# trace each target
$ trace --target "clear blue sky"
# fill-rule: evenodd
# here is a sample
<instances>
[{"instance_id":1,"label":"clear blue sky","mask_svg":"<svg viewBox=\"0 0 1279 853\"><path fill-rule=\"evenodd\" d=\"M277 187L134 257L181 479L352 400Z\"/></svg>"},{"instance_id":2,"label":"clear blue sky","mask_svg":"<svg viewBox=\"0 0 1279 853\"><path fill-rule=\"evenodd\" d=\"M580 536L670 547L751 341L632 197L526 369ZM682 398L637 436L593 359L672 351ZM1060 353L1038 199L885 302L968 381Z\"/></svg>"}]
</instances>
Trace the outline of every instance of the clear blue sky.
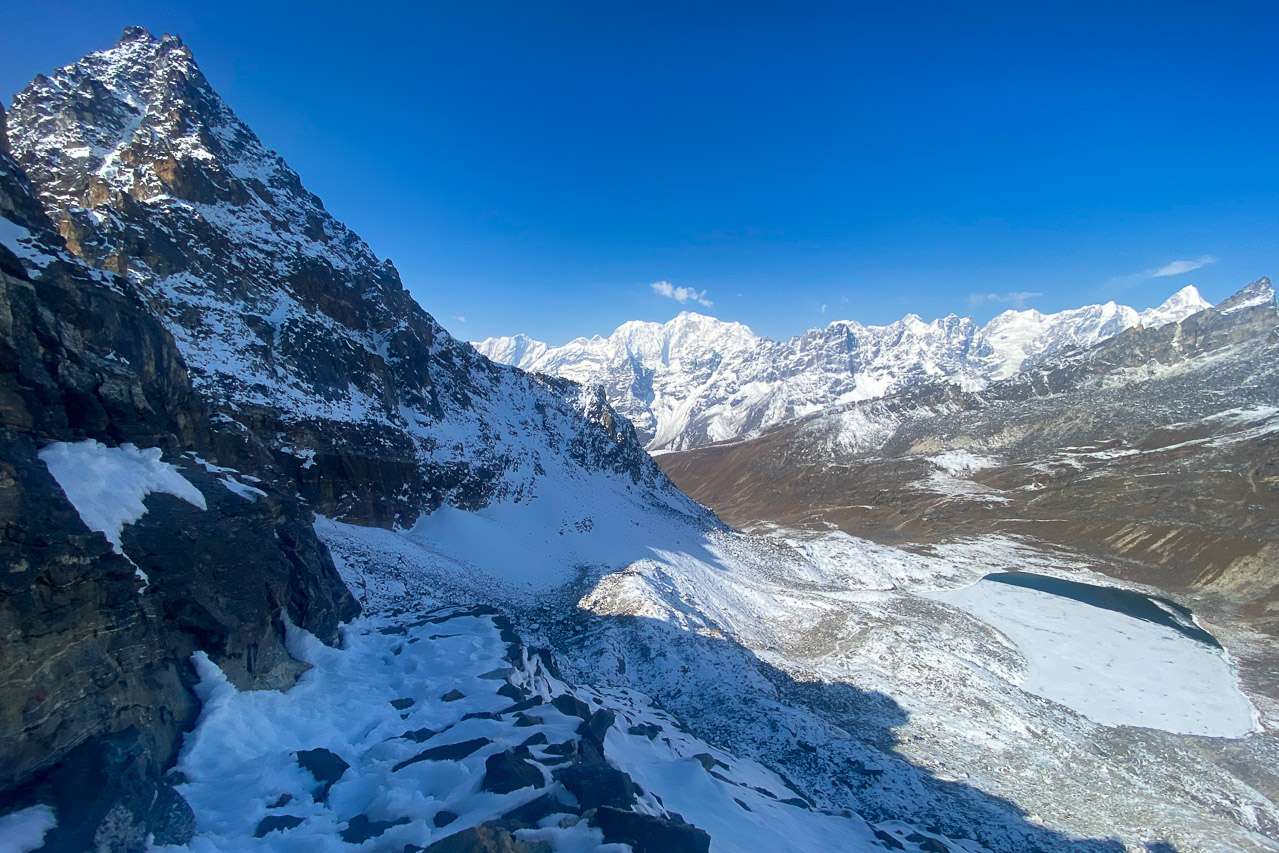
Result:
<instances>
[{"instance_id":1,"label":"clear blue sky","mask_svg":"<svg viewBox=\"0 0 1279 853\"><path fill-rule=\"evenodd\" d=\"M114 43L125 24L181 34L222 96L380 256L392 258L416 298L461 338L525 332L552 342L611 329L627 319L668 319L685 306L746 324L778 338L839 318L888 323L905 313L991 316L1017 300L1046 311L1111 298L1146 308L1188 283L1215 301L1262 274L1279 277L1279 3L942 3L722 4L459 2L443 4L43 1L6 14L0 93L6 103L32 77ZM660 296L649 285L657 280L704 293L710 309ZM1152 276L1170 263L1216 259L1181 275Z\"/></svg>"}]
</instances>

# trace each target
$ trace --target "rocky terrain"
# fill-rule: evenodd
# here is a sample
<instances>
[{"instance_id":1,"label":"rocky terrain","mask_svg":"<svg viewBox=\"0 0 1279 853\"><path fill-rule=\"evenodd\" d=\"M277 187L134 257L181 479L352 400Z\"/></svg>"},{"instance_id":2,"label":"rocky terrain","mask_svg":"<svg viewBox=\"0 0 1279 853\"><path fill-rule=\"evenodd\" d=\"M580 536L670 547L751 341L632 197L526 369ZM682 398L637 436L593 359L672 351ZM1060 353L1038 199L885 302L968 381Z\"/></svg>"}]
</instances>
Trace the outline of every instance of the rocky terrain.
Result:
<instances>
[{"instance_id":1,"label":"rocky terrain","mask_svg":"<svg viewBox=\"0 0 1279 853\"><path fill-rule=\"evenodd\" d=\"M330 643L358 609L311 526L314 511L376 523L407 523L445 504L469 508L531 500L533 483L597 478L617 499L705 516L671 486L601 397L562 380L536 378L493 364L450 337L406 295L395 272L334 218L219 100L180 41L134 28L115 47L35 81L15 100L0 161L0 272L4 290L3 481L5 576L0 612L5 641L0 699L6 709L1 797L7 808L54 803L58 814L46 850L142 849L147 837L183 844L195 829L190 810L162 777L199 710L191 654L201 651L239 688L287 688L303 668L284 647L289 622Z\"/></svg>"},{"instance_id":2,"label":"rocky terrain","mask_svg":"<svg viewBox=\"0 0 1279 853\"><path fill-rule=\"evenodd\" d=\"M492 360L602 388L613 407L632 421L649 451L676 451L753 434L763 429L838 405L890 395L921 384L945 382L973 391L1026 369L1067 348L1090 346L1136 326L1152 327L1183 318L1207 306L1193 287L1186 287L1158 307L1141 312L1112 302L1046 315L1034 310L1008 310L981 327L970 318L951 316L926 323L913 314L887 326L868 326L852 321L837 321L781 342L759 337L745 326L686 311L667 323L628 322L607 337L580 338L555 348L520 335L477 342L474 346Z\"/></svg>"},{"instance_id":3,"label":"rocky terrain","mask_svg":"<svg viewBox=\"0 0 1279 853\"><path fill-rule=\"evenodd\" d=\"M36 80L16 98L0 156L0 513L7 570L0 585L1 846L18 851L602 851L898 850L971 853L1277 850L1276 699L1267 679L1271 631L1275 304L1265 280L1209 311L1191 290L1144 314L1110 304L1054 316L1012 311L983 329L958 318L877 328L839 323L780 345L695 314L577 347L615 382L604 390L494 362L450 336L404 291L397 272L340 222L217 96L180 39L130 27L115 46ZM668 471L748 533L733 530L677 489L647 453L731 436L738 441L661 457ZM532 341L491 345L494 358L522 363L559 356ZM1043 588L998 579L1027 569Z\"/></svg>"},{"instance_id":4,"label":"rocky terrain","mask_svg":"<svg viewBox=\"0 0 1279 853\"><path fill-rule=\"evenodd\" d=\"M381 524L411 525L420 513L445 503L472 508L525 494L547 468L578 467L611 471L644 490L662 490L666 481L604 402L574 385L498 367L448 335L404 290L396 270L331 215L285 163L258 140L213 91L180 39L130 28L116 46L34 81L15 98L9 125L13 152L72 251L92 266L122 274L173 336L201 396L224 418L265 439L276 462L323 513Z\"/></svg>"},{"instance_id":5,"label":"rocky terrain","mask_svg":"<svg viewBox=\"0 0 1279 853\"><path fill-rule=\"evenodd\" d=\"M194 391L174 341L118 276L84 266L68 253L7 150L0 143L0 279L4 309L0 322L0 443L0 511L5 572L0 583L2 750L0 789L10 805L55 801L61 806L59 823L48 839L50 849L136 849L150 833L161 839L184 842L195 829L190 810L162 778L198 709L188 657L200 648L243 687L287 687L300 670L283 645L286 620L330 643L336 640L338 623L359 613L288 483L252 435L218 426ZM157 493L113 547L98 533L87 528L39 455L50 447L150 448L199 498L197 504ZM231 475L260 484L247 499L226 485ZM236 465L219 479L204 460Z\"/></svg>"}]
</instances>

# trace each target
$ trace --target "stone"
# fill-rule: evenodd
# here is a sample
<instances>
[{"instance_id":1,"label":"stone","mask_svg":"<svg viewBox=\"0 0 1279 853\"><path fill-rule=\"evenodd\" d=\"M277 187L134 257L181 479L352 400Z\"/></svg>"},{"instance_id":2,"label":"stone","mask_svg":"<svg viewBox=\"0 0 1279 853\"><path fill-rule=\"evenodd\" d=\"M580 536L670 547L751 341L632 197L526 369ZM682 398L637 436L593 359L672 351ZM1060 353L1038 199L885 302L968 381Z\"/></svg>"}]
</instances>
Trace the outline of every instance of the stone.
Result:
<instances>
[{"instance_id":1,"label":"stone","mask_svg":"<svg viewBox=\"0 0 1279 853\"><path fill-rule=\"evenodd\" d=\"M710 853L710 836L704 831L686 823L678 823L658 817L602 806L589 817L589 824L603 830L605 843L620 843L630 845L635 853Z\"/></svg>"},{"instance_id":2,"label":"stone","mask_svg":"<svg viewBox=\"0 0 1279 853\"><path fill-rule=\"evenodd\" d=\"M585 739L595 743L603 751L605 736L607 732L615 723L615 715L611 710L602 709L596 711L579 726L577 733Z\"/></svg>"},{"instance_id":3,"label":"stone","mask_svg":"<svg viewBox=\"0 0 1279 853\"><path fill-rule=\"evenodd\" d=\"M570 716L576 716L584 720L591 716L590 706L573 695L565 693L555 697L551 701L552 706L564 714Z\"/></svg>"},{"instance_id":4,"label":"stone","mask_svg":"<svg viewBox=\"0 0 1279 853\"><path fill-rule=\"evenodd\" d=\"M432 844L426 848L427 853L551 853L551 846L542 842L534 842L528 843L517 841L507 829L485 824L464 830Z\"/></svg>"},{"instance_id":5,"label":"stone","mask_svg":"<svg viewBox=\"0 0 1279 853\"><path fill-rule=\"evenodd\" d=\"M425 761L457 761L467 757L482 748L492 743L490 739L481 737L465 741L428 748L412 757L393 765L392 772L396 772L413 764Z\"/></svg>"},{"instance_id":6,"label":"stone","mask_svg":"<svg viewBox=\"0 0 1279 853\"><path fill-rule=\"evenodd\" d=\"M516 808L503 815L503 820L518 823L530 827L536 827L542 819L554 814L564 814L577 813L578 810L561 802L551 794L543 794L535 799Z\"/></svg>"},{"instance_id":7,"label":"stone","mask_svg":"<svg viewBox=\"0 0 1279 853\"><path fill-rule=\"evenodd\" d=\"M254 838L262 838L272 832L280 831L281 832L290 830L302 824L306 820L302 817L291 815L270 815L260 821L255 831Z\"/></svg>"},{"instance_id":8,"label":"stone","mask_svg":"<svg viewBox=\"0 0 1279 853\"><path fill-rule=\"evenodd\" d=\"M347 827L341 830L339 834L343 840L350 844L360 844L372 838L380 836L392 827L409 823L410 819L404 816L393 821L373 821L365 814L359 814L349 820Z\"/></svg>"},{"instance_id":9,"label":"stone","mask_svg":"<svg viewBox=\"0 0 1279 853\"><path fill-rule=\"evenodd\" d=\"M577 799L583 810L607 806L623 809L630 808L635 802L638 791L637 787L627 774L606 764L591 765L575 765L556 771L554 775Z\"/></svg>"},{"instance_id":10,"label":"stone","mask_svg":"<svg viewBox=\"0 0 1279 853\"><path fill-rule=\"evenodd\" d=\"M904 850L905 846L900 841L890 834L878 829L874 829L874 835L886 849L897 850Z\"/></svg>"},{"instance_id":11,"label":"stone","mask_svg":"<svg viewBox=\"0 0 1279 853\"><path fill-rule=\"evenodd\" d=\"M501 715L497 713L489 711L481 711L479 712L470 712L462 716L462 721L476 719L496 721L500 721L503 719Z\"/></svg>"},{"instance_id":12,"label":"stone","mask_svg":"<svg viewBox=\"0 0 1279 853\"><path fill-rule=\"evenodd\" d=\"M322 785L312 794L318 803L326 800L330 788L343 776L350 765L339 756L324 747L309 750L299 751L296 755L297 762L302 769L306 770Z\"/></svg>"},{"instance_id":13,"label":"stone","mask_svg":"<svg viewBox=\"0 0 1279 853\"><path fill-rule=\"evenodd\" d=\"M484 779L481 786L482 790L505 794L526 787L540 788L545 786L545 780L542 771L534 764L518 756L511 750L490 756L486 761Z\"/></svg>"},{"instance_id":14,"label":"stone","mask_svg":"<svg viewBox=\"0 0 1279 853\"><path fill-rule=\"evenodd\" d=\"M446 702L453 702L465 698L465 694L455 688L446 693L441 697L441 701Z\"/></svg>"},{"instance_id":15,"label":"stone","mask_svg":"<svg viewBox=\"0 0 1279 853\"><path fill-rule=\"evenodd\" d=\"M632 735L644 736L653 741L664 729L659 725L650 723L645 723L638 725L633 725L628 728L628 733Z\"/></svg>"}]
</instances>

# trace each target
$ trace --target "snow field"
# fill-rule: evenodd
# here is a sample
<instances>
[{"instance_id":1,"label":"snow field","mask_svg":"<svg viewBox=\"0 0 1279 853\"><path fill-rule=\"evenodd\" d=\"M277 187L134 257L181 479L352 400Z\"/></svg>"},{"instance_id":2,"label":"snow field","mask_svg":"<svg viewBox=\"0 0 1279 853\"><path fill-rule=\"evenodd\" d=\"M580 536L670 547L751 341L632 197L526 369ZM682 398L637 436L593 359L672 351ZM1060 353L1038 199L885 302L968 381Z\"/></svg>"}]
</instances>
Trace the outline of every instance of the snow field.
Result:
<instances>
[{"instance_id":1,"label":"snow field","mask_svg":"<svg viewBox=\"0 0 1279 853\"><path fill-rule=\"evenodd\" d=\"M932 594L935 598L966 611L1008 636L1030 664L1021 689L1061 703L1101 724L1143 726L1181 734L1238 738L1258 729L1255 709L1239 688L1237 678L1223 652L1189 638L1171 628L1049 593L983 580L969 587Z\"/></svg>"},{"instance_id":2,"label":"snow field","mask_svg":"<svg viewBox=\"0 0 1279 853\"><path fill-rule=\"evenodd\" d=\"M670 810L711 833L712 853L751 853L755 851L880 850L868 825L859 818L825 814L782 801L798 796L775 774L754 762L740 760L684 732L675 720L635 692L572 689L522 650L518 667L509 664L508 647L490 617L453 608L413 617L362 619L344 629L342 649L327 648L305 632L290 626L290 651L312 666L289 691L238 692L207 657L196 653L203 713L183 747L177 768L188 780L178 788L197 813L197 837L186 847L155 848L166 853L228 851L301 851L399 850L406 844L425 845L504 814L548 792L570 807L574 799L542 765L545 788L525 787L504 795L482 790L486 759L542 733L551 745L575 738L582 720L544 703L527 710L539 723L517 727L513 713L494 719L465 715L501 712L513 701L497 691L510 684L545 699L570 692L594 708L612 709L617 721L606 733L605 757L643 788L635 810L660 815ZM626 853L626 845L604 843L601 831L568 815L551 815L536 829L516 831L517 839L548 841L557 852ZM298 751L327 749L351 765L322 797L317 779L297 764ZM475 739L491 740L460 760L422 760L394 769L426 749ZM341 837L359 816L395 824L362 843L349 843ZM260 833L261 820L274 816L301 819L295 827ZM435 827L434 817L443 810L458 816L444 827ZM535 763L552 757L534 744L530 754ZM632 733L640 725L651 732Z\"/></svg>"}]
</instances>

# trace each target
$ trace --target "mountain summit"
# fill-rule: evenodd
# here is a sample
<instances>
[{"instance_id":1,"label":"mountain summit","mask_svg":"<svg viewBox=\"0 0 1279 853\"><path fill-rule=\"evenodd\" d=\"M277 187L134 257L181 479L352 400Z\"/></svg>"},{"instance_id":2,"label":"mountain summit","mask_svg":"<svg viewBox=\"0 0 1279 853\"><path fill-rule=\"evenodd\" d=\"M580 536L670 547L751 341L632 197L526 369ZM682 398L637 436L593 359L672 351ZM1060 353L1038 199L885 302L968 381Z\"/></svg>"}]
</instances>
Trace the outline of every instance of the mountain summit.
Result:
<instances>
[{"instance_id":1,"label":"mountain summit","mask_svg":"<svg viewBox=\"0 0 1279 853\"><path fill-rule=\"evenodd\" d=\"M332 215L279 156L267 148L217 95L180 39L133 27L114 46L35 80L15 98L10 124L11 147L71 250L90 264L126 277L172 333L198 390L224 418L273 436L273 452L322 514L354 521L406 525L442 504L470 508L526 499L534 481L601 472L613 488L669 497L678 495L635 440L630 426L591 392L549 377L538 378L494 364L451 336L408 295L396 270Z\"/></svg>"},{"instance_id":2,"label":"mountain summit","mask_svg":"<svg viewBox=\"0 0 1279 853\"><path fill-rule=\"evenodd\" d=\"M650 452L680 450L737 437L833 406L885 396L926 381L943 380L972 391L1006 378L1068 348L1092 346L1129 328L1162 326L1210 307L1193 287L1186 287L1155 308L1140 312L1112 302L1049 314L1028 310L1004 312L982 327L970 318L948 317L926 322L914 314L886 326L869 326L843 319L780 343L754 335L747 326L685 311L667 323L626 322L608 337L578 338L563 346L552 347L524 336L486 339L473 346L495 361L603 387L611 405L631 419Z\"/></svg>"}]
</instances>

